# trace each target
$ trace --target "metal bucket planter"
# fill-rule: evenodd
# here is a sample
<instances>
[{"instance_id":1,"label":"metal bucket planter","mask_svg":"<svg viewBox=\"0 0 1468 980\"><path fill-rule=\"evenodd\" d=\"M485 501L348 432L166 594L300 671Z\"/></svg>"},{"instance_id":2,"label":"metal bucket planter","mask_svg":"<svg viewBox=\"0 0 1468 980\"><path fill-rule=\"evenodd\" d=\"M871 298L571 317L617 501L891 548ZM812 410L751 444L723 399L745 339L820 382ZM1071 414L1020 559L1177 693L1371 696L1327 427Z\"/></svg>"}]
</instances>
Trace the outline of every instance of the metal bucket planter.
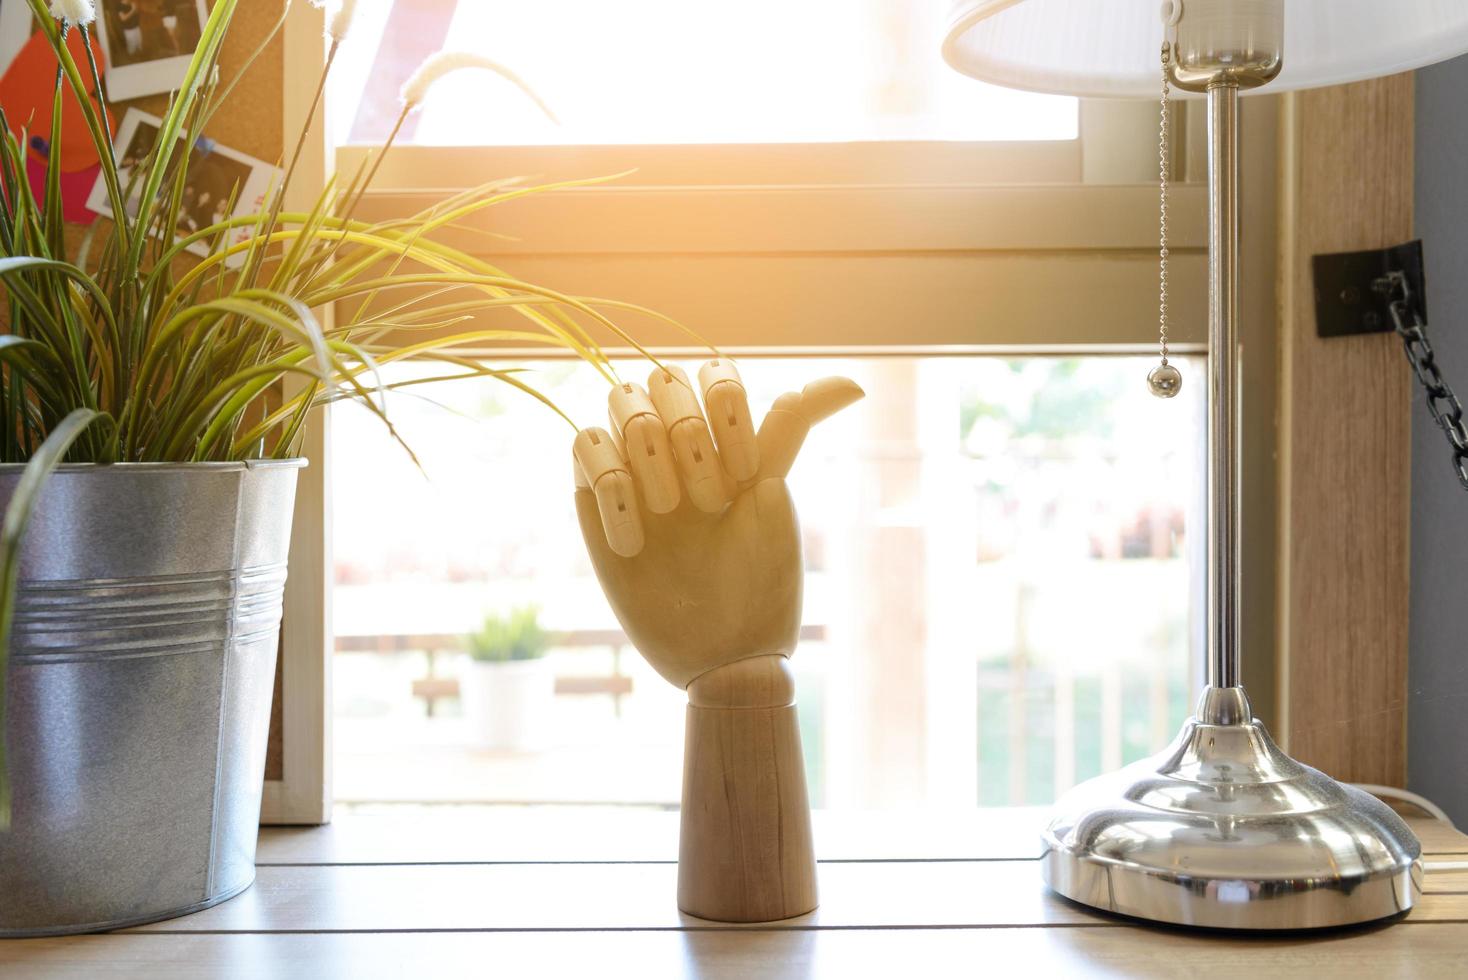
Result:
<instances>
[{"instance_id":1,"label":"metal bucket planter","mask_svg":"<svg viewBox=\"0 0 1468 980\"><path fill-rule=\"evenodd\" d=\"M222 902L251 885L293 501L299 460L274 463L67 465L54 473L38 501L24 543L10 660L6 733L13 797L13 828L0 836L0 936L49 935L114 928L177 916ZM22 467L0 465L0 507L9 502Z\"/></svg>"}]
</instances>

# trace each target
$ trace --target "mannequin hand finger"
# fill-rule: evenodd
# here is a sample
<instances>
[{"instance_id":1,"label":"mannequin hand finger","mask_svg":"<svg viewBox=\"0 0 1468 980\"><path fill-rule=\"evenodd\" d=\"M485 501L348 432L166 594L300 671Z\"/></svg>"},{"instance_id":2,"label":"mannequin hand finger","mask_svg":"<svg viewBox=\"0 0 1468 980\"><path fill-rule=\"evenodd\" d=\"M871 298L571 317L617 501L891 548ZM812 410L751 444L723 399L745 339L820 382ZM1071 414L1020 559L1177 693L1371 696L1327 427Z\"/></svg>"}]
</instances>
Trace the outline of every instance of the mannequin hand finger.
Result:
<instances>
[{"instance_id":1,"label":"mannequin hand finger","mask_svg":"<svg viewBox=\"0 0 1468 980\"><path fill-rule=\"evenodd\" d=\"M610 552L597 500L585 471L576 456L573 448L572 461L576 490L574 495L579 525L585 542L594 562L606 560L617 557Z\"/></svg>"},{"instance_id":2,"label":"mannequin hand finger","mask_svg":"<svg viewBox=\"0 0 1468 980\"><path fill-rule=\"evenodd\" d=\"M806 385L801 391L798 412L813 426L863 398L865 394L862 388L853 381L845 377L833 376L816 380Z\"/></svg>"},{"instance_id":3,"label":"mannequin hand finger","mask_svg":"<svg viewBox=\"0 0 1468 980\"><path fill-rule=\"evenodd\" d=\"M699 377L707 419L715 439L724 468L737 482L754 478L759 468L759 455L755 429L750 413L746 391L734 362L726 358L717 358L706 363L700 368Z\"/></svg>"},{"instance_id":4,"label":"mannequin hand finger","mask_svg":"<svg viewBox=\"0 0 1468 980\"><path fill-rule=\"evenodd\" d=\"M578 433L573 444L573 453L596 499L605 538L612 551L623 557L633 557L641 551L644 543L644 535L632 477L610 434L601 428L587 428Z\"/></svg>"},{"instance_id":5,"label":"mannequin hand finger","mask_svg":"<svg viewBox=\"0 0 1468 980\"><path fill-rule=\"evenodd\" d=\"M668 433L676 461L690 500L699 510L710 513L718 512L727 502L725 476L708 427L686 374L679 368L670 366L666 368L655 368L650 375L648 387L651 399Z\"/></svg>"},{"instance_id":6,"label":"mannequin hand finger","mask_svg":"<svg viewBox=\"0 0 1468 980\"><path fill-rule=\"evenodd\" d=\"M854 382L843 377L830 377L811 382L799 393L790 392L778 397L761 425L758 435L761 477L782 477L787 475L811 427L863 397L865 392Z\"/></svg>"},{"instance_id":7,"label":"mannequin hand finger","mask_svg":"<svg viewBox=\"0 0 1468 980\"><path fill-rule=\"evenodd\" d=\"M620 431L625 454L645 506L651 513L664 514L676 509L681 496L673 450L666 430L648 393L638 384L615 385L609 396L609 411L615 431Z\"/></svg>"},{"instance_id":8,"label":"mannequin hand finger","mask_svg":"<svg viewBox=\"0 0 1468 980\"><path fill-rule=\"evenodd\" d=\"M621 459L624 469L628 469L631 472L628 466L628 454L618 429L613 425L606 431L615 449L617 456Z\"/></svg>"},{"instance_id":9,"label":"mannequin hand finger","mask_svg":"<svg viewBox=\"0 0 1468 980\"><path fill-rule=\"evenodd\" d=\"M579 489L574 496L578 521L592 565L609 596L614 594L613 590L631 579L616 573L624 559L613 551L608 544L597 499L591 489ZM611 571L611 575L603 575L603 570Z\"/></svg>"}]
</instances>

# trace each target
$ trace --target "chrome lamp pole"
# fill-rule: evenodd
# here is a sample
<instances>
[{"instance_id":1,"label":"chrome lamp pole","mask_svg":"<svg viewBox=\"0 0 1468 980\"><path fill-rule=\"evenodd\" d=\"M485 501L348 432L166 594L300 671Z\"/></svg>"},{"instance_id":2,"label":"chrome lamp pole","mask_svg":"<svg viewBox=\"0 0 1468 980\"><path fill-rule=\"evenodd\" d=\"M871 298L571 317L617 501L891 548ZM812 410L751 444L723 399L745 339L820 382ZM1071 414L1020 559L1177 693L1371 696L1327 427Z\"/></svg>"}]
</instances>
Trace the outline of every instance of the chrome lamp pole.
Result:
<instances>
[{"instance_id":1,"label":"chrome lamp pole","mask_svg":"<svg viewBox=\"0 0 1468 980\"><path fill-rule=\"evenodd\" d=\"M1284 0L1170 0L1162 5L1169 80L1180 89L1204 95L1208 105L1209 295L1206 686L1177 738L1159 754L1082 784L1061 798L1043 835L1042 875L1053 891L1082 904L1143 919L1200 927L1265 930L1332 927L1392 917L1409 911L1421 893L1421 845L1401 819L1380 800L1287 757L1255 717L1241 682L1240 530L1241 526L1240 382L1238 345L1240 222L1239 92L1267 84L1283 70L1285 20ZM1108 22L1097 21L1098 31L1134 29L1152 43L1150 64L1156 66L1157 4L1068 4L1055 0L972 0L960 4L944 48L949 64L972 76L1043 90L1134 94L1114 82L1116 51L1092 51L1091 33L1071 20L1064 32L1045 30L1066 17L1083 18L1104 5Z\"/></svg>"},{"instance_id":2,"label":"chrome lamp pole","mask_svg":"<svg viewBox=\"0 0 1468 980\"><path fill-rule=\"evenodd\" d=\"M1209 214L1208 449L1207 494L1207 684L1210 689L1233 689L1241 686L1241 614L1240 601L1241 535L1241 457L1239 441L1241 413L1238 365L1239 256L1240 240L1239 174L1240 168L1238 83L1224 77L1206 88L1207 106Z\"/></svg>"}]
</instances>

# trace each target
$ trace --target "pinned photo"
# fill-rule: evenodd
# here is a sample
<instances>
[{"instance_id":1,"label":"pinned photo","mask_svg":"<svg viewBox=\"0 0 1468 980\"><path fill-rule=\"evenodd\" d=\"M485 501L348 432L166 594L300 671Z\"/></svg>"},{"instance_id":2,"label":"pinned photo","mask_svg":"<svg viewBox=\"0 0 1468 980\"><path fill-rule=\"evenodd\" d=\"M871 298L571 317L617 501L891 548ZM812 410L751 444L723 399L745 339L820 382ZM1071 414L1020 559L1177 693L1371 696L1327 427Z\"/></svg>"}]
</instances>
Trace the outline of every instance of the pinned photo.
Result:
<instances>
[{"instance_id":1,"label":"pinned photo","mask_svg":"<svg viewBox=\"0 0 1468 980\"><path fill-rule=\"evenodd\" d=\"M186 182L183 188L175 236L183 238L237 216L259 213L272 186L279 184L280 172L276 167L201 137L190 145ZM136 216L143 189L141 178L132 180L139 164L145 162L157 142L162 120L132 107L124 117L115 140L119 175L128 198L125 203L130 218ZM186 251L202 256L248 239L253 230L249 226L232 230L226 242L216 237L191 242ZM106 217L113 215L105 184L99 177L93 188L86 207ZM240 265L244 259L244 251L225 261L230 268Z\"/></svg>"},{"instance_id":2,"label":"pinned photo","mask_svg":"<svg viewBox=\"0 0 1468 980\"><path fill-rule=\"evenodd\" d=\"M173 91L181 84L207 18L205 0L98 0L97 32L105 53L108 66L107 84L109 97L114 101Z\"/></svg>"}]
</instances>

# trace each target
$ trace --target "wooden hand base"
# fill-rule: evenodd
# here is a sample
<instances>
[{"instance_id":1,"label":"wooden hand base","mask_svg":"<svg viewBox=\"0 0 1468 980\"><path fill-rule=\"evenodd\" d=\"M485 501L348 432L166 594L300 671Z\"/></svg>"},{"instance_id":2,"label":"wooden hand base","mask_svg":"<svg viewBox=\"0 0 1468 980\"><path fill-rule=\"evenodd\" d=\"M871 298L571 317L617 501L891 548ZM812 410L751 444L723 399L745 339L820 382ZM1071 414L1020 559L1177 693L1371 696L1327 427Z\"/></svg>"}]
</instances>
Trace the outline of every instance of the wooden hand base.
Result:
<instances>
[{"instance_id":1,"label":"wooden hand base","mask_svg":"<svg viewBox=\"0 0 1468 980\"><path fill-rule=\"evenodd\" d=\"M785 656L764 656L736 662L699 677L689 687L685 747L679 859L678 906L688 914L717 921L754 922L778 920L807 913L817 906L816 875L807 791L793 688Z\"/></svg>"}]
</instances>

